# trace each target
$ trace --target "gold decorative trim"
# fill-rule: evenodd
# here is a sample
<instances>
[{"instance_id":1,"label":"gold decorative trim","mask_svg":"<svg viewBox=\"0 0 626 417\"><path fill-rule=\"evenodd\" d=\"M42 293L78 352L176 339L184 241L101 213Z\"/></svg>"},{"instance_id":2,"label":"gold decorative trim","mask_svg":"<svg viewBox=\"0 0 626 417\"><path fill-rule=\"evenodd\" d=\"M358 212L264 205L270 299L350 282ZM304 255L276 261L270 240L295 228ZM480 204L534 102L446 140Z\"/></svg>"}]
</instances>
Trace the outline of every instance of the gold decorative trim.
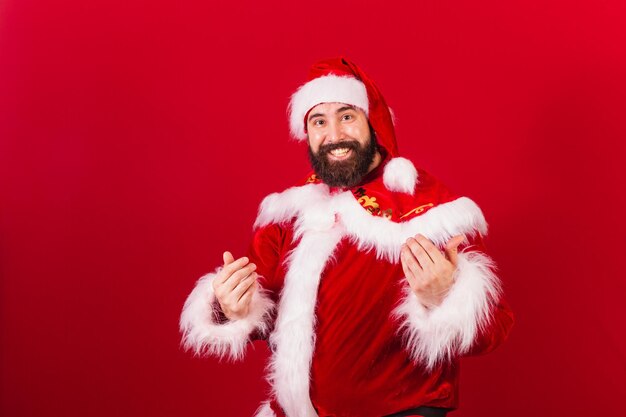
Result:
<instances>
[{"instance_id":1,"label":"gold decorative trim","mask_svg":"<svg viewBox=\"0 0 626 417\"><path fill-rule=\"evenodd\" d=\"M421 213L426 210L426 209L434 206L434 204L432 203L427 203L429 204L422 205L411 210L405 214L400 217L400 219L404 218L412 214L417 214Z\"/></svg>"}]
</instances>

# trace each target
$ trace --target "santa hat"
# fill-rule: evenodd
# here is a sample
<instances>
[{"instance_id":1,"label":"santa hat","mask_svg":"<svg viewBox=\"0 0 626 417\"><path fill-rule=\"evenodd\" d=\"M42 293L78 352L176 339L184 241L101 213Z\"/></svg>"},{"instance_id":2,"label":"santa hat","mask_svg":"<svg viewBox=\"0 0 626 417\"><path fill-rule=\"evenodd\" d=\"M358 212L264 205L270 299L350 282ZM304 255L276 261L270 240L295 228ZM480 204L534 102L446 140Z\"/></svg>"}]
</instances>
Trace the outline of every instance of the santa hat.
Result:
<instances>
[{"instance_id":1,"label":"santa hat","mask_svg":"<svg viewBox=\"0 0 626 417\"><path fill-rule=\"evenodd\" d=\"M412 194L416 183L417 173L412 163L404 158L399 158L392 113L376 84L355 64L343 56L319 61L312 66L309 72L308 80L292 95L289 107L289 116L291 133L297 140L306 140L306 117L312 108L321 103L339 102L355 106L364 110L375 133L378 145L384 147L392 159L385 168L385 185L392 190Z\"/></svg>"}]
</instances>

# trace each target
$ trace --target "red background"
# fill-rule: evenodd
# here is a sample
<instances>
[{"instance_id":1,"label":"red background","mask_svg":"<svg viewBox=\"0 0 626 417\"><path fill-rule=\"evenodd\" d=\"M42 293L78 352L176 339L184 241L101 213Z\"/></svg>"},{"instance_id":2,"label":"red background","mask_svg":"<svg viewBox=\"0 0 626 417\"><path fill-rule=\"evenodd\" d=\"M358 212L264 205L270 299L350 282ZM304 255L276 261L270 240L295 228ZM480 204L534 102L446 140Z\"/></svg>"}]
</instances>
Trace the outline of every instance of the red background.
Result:
<instances>
[{"instance_id":1,"label":"red background","mask_svg":"<svg viewBox=\"0 0 626 417\"><path fill-rule=\"evenodd\" d=\"M508 342L491 355L463 360L461 408L454 416L626 416L626 339L623 256L626 243L624 181L626 122L626 3L618 0L406 2L353 1L300 3L275 1L235 3L127 0L87 1L6 0L0 3L0 260L1 288L0 412L1 416L250 416L267 389L262 378L266 347L257 344L243 364L221 364L180 351L177 323L182 304L198 276L216 267L225 248L241 254L247 245L256 208L263 196L291 185L308 171L304 146L289 141L285 109L290 94L304 79L309 65L317 59L346 53L375 79L396 113L400 152L482 206L492 229L487 244L499 267L518 321Z\"/></svg>"}]
</instances>

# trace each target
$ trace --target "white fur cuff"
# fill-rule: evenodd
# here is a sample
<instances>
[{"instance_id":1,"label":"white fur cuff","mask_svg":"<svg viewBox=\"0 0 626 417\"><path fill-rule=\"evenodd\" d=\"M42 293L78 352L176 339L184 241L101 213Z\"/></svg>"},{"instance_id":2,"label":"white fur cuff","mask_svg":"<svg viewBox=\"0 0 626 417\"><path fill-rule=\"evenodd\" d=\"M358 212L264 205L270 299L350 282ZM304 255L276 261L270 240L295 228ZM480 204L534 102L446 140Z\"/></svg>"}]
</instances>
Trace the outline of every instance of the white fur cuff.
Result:
<instances>
[{"instance_id":1,"label":"white fur cuff","mask_svg":"<svg viewBox=\"0 0 626 417\"><path fill-rule=\"evenodd\" d=\"M269 401L267 401L262 403L255 413L254 417L276 417L276 415L272 409L271 409Z\"/></svg>"},{"instance_id":2,"label":"white fur cuff","mask_svg":"<svg viewBox=\"0 0 626 417\"><path fill-rule=\"evenodd\" d=\"M430 310L426 309L419 301L407 283L404 300L394 311L394 315L402 320L401 329L406 332L406 347L414 361L422 363L427 369L432 369L437 363L465 353L470 349L479 330L483 328L489 323L493 306L498 300L501 292L499 281L493 272L494 264L490 257L478 252L470 251L459 253L454 285L440 306Z\"/></svg>"},{"instance_id":3,"label":"white fur cuff","mask_svg":"<svg viewBox=\"0 0 626 417\"><path fill-rule=\"evenodd\" d=\"M218 312L214 310L216 300L213 289L212 281L218 273L209 273L199 279L195 287L188 297L184 305L180 320L180 329L183 334L183 342L185 349L193 349L197 355L215 355L221 358L227 355L233 360L242 359L250 334L257 329L262 334L267 334L269 327L269 316L274 306L270 298L259 288L253 295L248 316L243 319L233 320L222 324L215 322Z\"/></svg>"}]
</instances>

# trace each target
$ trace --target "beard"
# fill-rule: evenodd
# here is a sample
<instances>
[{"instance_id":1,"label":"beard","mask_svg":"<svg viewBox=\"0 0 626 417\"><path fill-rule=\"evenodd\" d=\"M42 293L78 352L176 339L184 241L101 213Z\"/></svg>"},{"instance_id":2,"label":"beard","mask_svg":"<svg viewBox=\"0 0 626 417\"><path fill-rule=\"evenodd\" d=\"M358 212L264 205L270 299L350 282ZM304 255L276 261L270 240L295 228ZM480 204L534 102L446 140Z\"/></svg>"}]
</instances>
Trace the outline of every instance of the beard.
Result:
<instances>
[{"instance_id":1,"label":"beard","mask_svg":"<svg viewBox=\"0 0 626 417\"><path fill-rule=\"evenodd\" d=\"M350 188L360 183L363 178L368 172L371 165L376 155L378 148L375 136L371 134L369 140L363 146L358 142L354 140L343 141L336 143L324 145L320 146L318 152L314 153L309 145L309 158L313 169L318 177L327 185L333 187L337 187ZM329 160L329 152L339 148L346 148L352 151L351 155L348 159L339 161Z\"/></svg>"}]
</instances>

